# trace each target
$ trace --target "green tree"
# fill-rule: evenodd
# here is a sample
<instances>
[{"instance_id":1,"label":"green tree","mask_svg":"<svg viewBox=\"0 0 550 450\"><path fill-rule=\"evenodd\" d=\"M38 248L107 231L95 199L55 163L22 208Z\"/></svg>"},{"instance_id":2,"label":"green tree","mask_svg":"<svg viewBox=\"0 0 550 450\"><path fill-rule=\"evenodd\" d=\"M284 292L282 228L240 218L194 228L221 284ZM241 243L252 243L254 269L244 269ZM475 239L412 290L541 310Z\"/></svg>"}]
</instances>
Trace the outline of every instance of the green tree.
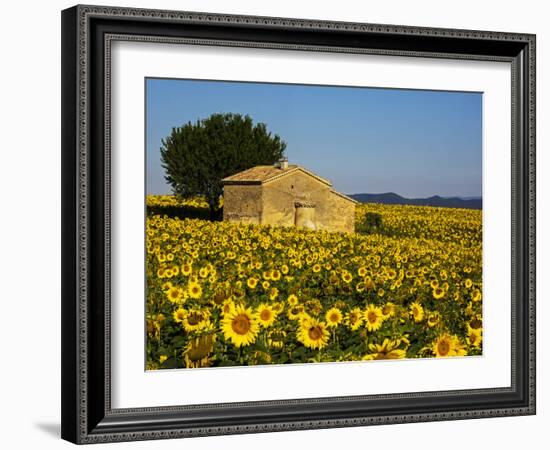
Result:
<instances>
[{"instance_id":1,"label":"green tree","mask_svg":"<svg viewBox=\"0 0 550 450\"><path fill-rule=\"evenodd\" d=\"M215 219L218 215L220 197L223 193L222 179L233 174L257 165L271 165L283 156L286 144L279 136L268 131L264 123L254 124L250 116L230 113L223 114L217 113L193 123L189 122L183 126L173 128L171 134L162 140L161 153L162 166L165 170L165 179L170 185L174 194L186 198L200 195L205 197L209 204L211 220Z\"/></svg>"}]
</instances>

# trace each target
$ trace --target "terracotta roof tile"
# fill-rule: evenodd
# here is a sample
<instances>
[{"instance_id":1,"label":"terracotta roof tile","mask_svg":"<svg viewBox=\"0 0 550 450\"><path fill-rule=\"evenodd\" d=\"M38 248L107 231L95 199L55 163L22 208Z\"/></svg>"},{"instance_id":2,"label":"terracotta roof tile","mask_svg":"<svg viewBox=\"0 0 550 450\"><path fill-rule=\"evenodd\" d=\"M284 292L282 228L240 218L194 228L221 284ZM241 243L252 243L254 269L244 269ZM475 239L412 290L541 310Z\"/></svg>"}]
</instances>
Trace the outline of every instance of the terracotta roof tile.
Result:
<instances>
[{"instance_id":1,"label":"terracotta roof tile","mask_svg":"<svg viewBox=\"0 0 550 450\"><path fill-rule=\"evenodd\" d=\"M287 169L283 169L273 166L264 165L262 166L256 166L222 179L223 184L262 184L273 180L294 172L299 170L305 173L323 183L331 186L330 182L309 171L308 170L296 165L289 165Z\"/></svg>"},{"instance_id":2,"label":"terracotta roof tile","mask_svg":"<svg viewBox=\"0 0 550 450\"><path fill-rule=\"evenodd\" d=\"M261 166L256 166L225 178L221 181L225 182L233 182L232 185L236 182L261 183L266 181L274 177L281 175L286 172L294 171L297 167L296 165L289 165L287 169L281 169L272 165L265 165Z\"/></svg>"}]
</instances>

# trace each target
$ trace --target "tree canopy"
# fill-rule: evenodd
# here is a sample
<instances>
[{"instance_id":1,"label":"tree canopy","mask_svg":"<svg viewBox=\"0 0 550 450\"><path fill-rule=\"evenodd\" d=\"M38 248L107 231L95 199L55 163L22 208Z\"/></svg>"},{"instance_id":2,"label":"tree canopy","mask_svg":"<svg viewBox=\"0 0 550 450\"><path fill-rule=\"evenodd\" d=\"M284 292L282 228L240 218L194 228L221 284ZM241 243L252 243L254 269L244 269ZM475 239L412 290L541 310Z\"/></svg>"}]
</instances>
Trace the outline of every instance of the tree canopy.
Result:
<instances>
[{"instance_id":1,"label":"tree canopy","mask_svg":"<svg viewBox=\"0 0 550 450\"><path fill-rule=\"evenodd\" d=\"M287 144L276 134L271 134L264 123L253 123L251 116L229 113L217 113L193 123L189 122L183 126L173 128L171 134L162 140L161 153L162 166L165 170L165 178L176 195L186 198L203 195L209 203L211 220L218 215L220 199L223 193L222 179L233 174L257 165L271 165L283 156Z\"/></svg>"}]
</instances>

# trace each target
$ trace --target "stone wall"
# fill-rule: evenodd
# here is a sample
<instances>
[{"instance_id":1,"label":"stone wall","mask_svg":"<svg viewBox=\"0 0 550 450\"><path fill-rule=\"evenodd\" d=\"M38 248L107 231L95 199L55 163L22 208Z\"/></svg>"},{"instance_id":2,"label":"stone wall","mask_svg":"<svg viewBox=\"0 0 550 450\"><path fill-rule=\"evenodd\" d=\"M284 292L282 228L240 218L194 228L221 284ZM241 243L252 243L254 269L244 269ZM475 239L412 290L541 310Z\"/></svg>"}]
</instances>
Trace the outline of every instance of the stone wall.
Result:
<instances>
[{"instance_id":1,"label":"stone wall","mask_svg":"<svg viewBox=\"0 0 550 450\"><path fill-rule=\"evenodd\" d=\"M237 222L259 224L261 223L262 209L262 185L224 185L223 221Z\"/></svg>"},{"instance_id":2,"label":"stone wall","mask_svg":"<svg viewBox=\"0 0 550 450\"><path fill-rule=\"evenodd\" d=\"M301 201L313 202L316 206L314 216L318 217L319 207L322 211L328 198L329 187L325 184L300 171L296 171L281 178L272 181L263 185L263 202L262 223L285 226L294 226L296 210L295 203Z\"/></svg>"},{"instance_id":3,"label":"stone wall","mask_svg":"<svg viewBox=\"0 0 550 450\"><path fill-rule=\"evenodd\" d=\"M283 177L273 180L262 185L230 184L224 186L224 217L226 221L283 226L295 226L296 220L296 204L305 203L314 205L314 211L308 211L305 220L301 215L299 221L314 221L314 229L341 232L354 232L355 224L355 204L332 191L330 186L300 171L296 171Z\"/></svg>"},{"instance_id":4,"label":"stone wall","mask_svg":"<svg viewBox=\"0 0 550 450\"><path fill-rule=\"evenodd\" d=\"M355 232L355 203L352 202L337 194L331 191L329 205L330 205L328 217L326 219L330 224L331 231L347 232L351 233Z\"/></svg>"}]
</instances>

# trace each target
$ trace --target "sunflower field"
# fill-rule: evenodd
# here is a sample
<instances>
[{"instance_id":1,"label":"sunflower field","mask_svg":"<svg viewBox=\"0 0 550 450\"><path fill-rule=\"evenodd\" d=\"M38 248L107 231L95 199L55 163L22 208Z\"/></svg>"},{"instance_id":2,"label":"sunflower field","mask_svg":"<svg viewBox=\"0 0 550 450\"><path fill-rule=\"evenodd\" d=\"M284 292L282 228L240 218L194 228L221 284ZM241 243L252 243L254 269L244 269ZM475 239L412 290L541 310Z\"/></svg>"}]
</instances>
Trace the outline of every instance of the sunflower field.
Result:
<instances>
[{"instance_id":1,"label":"sunflower field","mask_svg":"<svg viewBox=\"0 0 550 450\"><path fill-rule=\"evenodd\" d=\"M147 369L179 368L437 357L480 355L482 351L482 212L478 210L371 204L356 205L356 234L347 234L291 228L207 221L207 203L199 199L183 201L171 196L147 196L146 265L147 297L146 313ZM373 232L365 232L362 227L368 213L379 215L381 225Z\"/></svg>"}]
</instances>

